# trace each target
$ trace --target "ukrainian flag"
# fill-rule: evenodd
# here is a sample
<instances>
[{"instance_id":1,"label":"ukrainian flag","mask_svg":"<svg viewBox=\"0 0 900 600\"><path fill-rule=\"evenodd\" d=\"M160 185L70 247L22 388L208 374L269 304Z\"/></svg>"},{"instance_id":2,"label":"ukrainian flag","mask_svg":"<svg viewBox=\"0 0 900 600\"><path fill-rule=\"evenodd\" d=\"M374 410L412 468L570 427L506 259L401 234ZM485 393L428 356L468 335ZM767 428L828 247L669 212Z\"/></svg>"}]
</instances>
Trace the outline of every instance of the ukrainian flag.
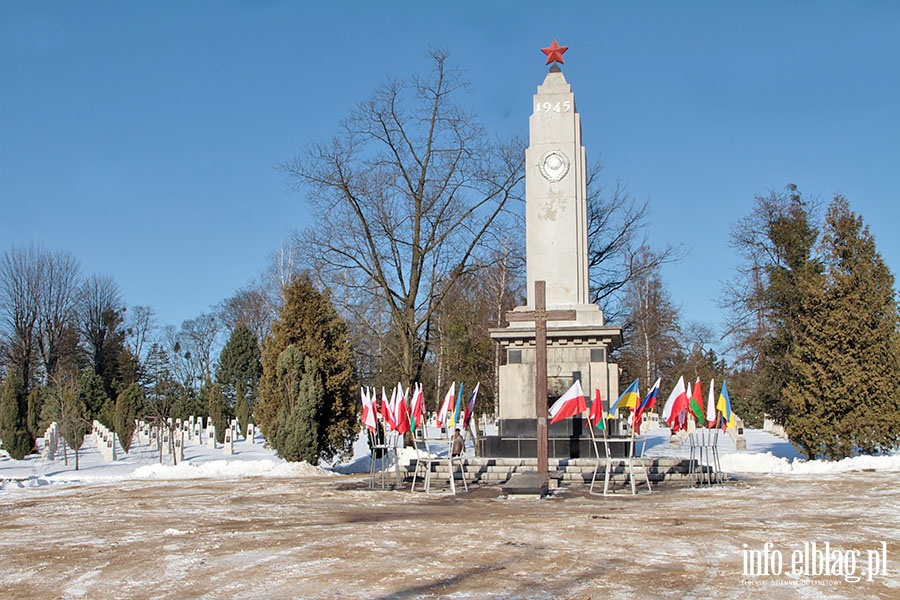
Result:
<instances>
[{"instance_id":1,"label":"ukrainian flag","mask_svg":"<svg viewBox=\"0 0 900 600\"><path fill-rule=\"evenodd\" d=\"M735 427L735 417L733 413L725 381L723 380L722 388L718 397L716 408L720 413L723 420L722 425L724 430Z\"/></svg>"},{"instance_id":2,"label":"ukrainian flag","mask_svg":"<svg viewBox=\"0 0 900 600\"><path fill-rule=\"evenodd\" d=\"M610 408L609 413L611 415L615 415L618 409L628 408L634 411L637 407L640 401L639 387L639 379L636 378L633 382L620 396Z\"/></svg>"}]
</instances>

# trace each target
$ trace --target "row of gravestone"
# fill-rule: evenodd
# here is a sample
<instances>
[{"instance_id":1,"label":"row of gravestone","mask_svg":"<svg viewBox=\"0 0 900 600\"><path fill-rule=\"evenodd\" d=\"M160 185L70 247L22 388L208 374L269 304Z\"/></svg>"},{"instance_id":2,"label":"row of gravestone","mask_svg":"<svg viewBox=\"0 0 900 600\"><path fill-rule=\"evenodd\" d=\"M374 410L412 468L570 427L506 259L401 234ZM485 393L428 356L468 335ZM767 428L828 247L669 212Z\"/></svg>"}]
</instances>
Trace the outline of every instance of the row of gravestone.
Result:
<instances>
[{"instance_id":1,"label":"row of gravestone","mask_svg":"<svg viewBox=\"0 0 900 600\"><path fill-rule=\"evenodd\" d=\"M114 462L116 459L116 454L115 433L110 430L104 425L95 419L92 425L92 436L95 444L103 460L107 462Z\"/></svg>"},{"instance_id":2,"label":"row of gravestone","mask_svg":"<svg viewBox=\"0 0 900 600\"><path fill-rule=\"evenodd\" d=\"M48 427L44 434L44 444L42 450L42 460L54 460L59 447L60 439L59 427L57 422L52 422Z\"/></svg>"},{"instance_id":3,"label":"row of gravestone","mask_svg":"<svg viewBox=\"0 0 900 600\"><path fill-rule=\"evenodd\" d=\"M154 447L163 455L169 455L174 451L176 460L180 461L184 459L184 449L186 444L195 441L197 445L202 445L205 436L207 447L213 449L219 448L216 438L216 429L208 417L206 427L203 426L203 418L191 416L187 421L167 419L167 427L159 428L141 420L137 421L135 433L138 441ZM117 460L115 433L95 419L92 424L91 435L103 461L112 462ZM62 439L57 422L52 422L44 433L42 453L42 460L55 460ZM223 453L227 455L234 454L234 443L239 437L240 428L238 420L232 420L224 435ZM254 444L259 431L252 423L247 425L247 432L243 439L246 443ZM172 436L171 443L169 438L170 432Z\"/></svg>"},{"instance_id":4,"label":"row of gravestone","mask_svg":"<svg viewBox=\"0 0 900 600\"><path fill-rule=\"evenodd\" d=\"M217 440L216 429L211 420L208 416L204 427L203 417L190 416L187 420L175 419L167 419L167 427L160 429L143 421L137 421L138 440L151 446L156 446L163 455L170 454L174 448L177 460L184 460L184 447L192 442L199 446L204 444L211 449L220 448ZM233 419L225 431L223 448L223 454L230 455L234 453L234 442L239 438L240 426L237 420ZM259 431L251 422L247 427L247 432L244 438L245 442L253 444ZM171 431L173 438L171 444L169 438Z\"/></svg>"}]
</instances>

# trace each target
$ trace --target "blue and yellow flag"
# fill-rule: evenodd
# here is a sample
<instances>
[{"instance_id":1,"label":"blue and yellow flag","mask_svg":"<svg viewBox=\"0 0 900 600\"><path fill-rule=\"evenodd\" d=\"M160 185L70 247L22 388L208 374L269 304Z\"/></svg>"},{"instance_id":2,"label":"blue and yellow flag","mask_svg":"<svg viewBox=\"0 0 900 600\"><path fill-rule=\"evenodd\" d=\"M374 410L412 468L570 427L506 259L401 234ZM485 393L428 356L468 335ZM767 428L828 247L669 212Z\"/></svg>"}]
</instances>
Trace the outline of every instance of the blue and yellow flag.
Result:
<instances>
[{"instance_id":1,"label":"blue and yellow flag","mask_svg":"<svg viewBox=\"0 0 900 600\"><path fill-rule=\"evenodd\" d=\"M733 413L725 381L723 379L723 382L720 393L718 397L716 408L720 412L722 421L721 424L723 431L735 427L735 417Z\"/></svg>"},{"instance_id":2,"label":"blue and yellow flag","mask_svg":"<svg viewBox=\"0 0 900 600\"><path fill-rule=\"evenodd\" d=\"M628 408L634 411L637 407L640 401L639 388L639 379L636 378L633 382L620 396L610 408L609 413L613 417L619 409Z\"/></svg>"}]
</instances>

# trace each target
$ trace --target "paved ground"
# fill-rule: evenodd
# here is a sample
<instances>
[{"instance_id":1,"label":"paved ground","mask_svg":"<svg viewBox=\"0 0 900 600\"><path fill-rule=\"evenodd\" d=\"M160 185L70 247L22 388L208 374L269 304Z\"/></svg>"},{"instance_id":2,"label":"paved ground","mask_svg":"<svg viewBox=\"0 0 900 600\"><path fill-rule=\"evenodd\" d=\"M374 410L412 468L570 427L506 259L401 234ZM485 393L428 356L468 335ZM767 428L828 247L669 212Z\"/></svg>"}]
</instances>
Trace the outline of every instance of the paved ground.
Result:
<instances>
[{"instance_id":1,"label":"paved ground","mask_svg":"<svg viewBox=\"0 0 900 600\"><path fill-rule=\"evenodd\" d=\"M354 477L136 482L117 487L95 485L52 490L27 490L0 496L0 586L4 598L407 598L430 597L485 598L900 598L900 475L893 473L856 473L812 478L782 476L741 480L716 489L694 490L679 486L659 486L652 495L592 497L582 487L570 487L544 500L501 498L497 486L480 486L461 496L369 490ZM804 542L816 542L819 549L827 540L834 562L849 567L853 557L855 583L842 575L812 576L790 574L792 552L804 552ZM783 559L781 575L745 574L746 550L763 551L769 541L768 565L779 551ZM887 558L888 566L869 577L870 550Z\"/></svg>"}]
</instances>

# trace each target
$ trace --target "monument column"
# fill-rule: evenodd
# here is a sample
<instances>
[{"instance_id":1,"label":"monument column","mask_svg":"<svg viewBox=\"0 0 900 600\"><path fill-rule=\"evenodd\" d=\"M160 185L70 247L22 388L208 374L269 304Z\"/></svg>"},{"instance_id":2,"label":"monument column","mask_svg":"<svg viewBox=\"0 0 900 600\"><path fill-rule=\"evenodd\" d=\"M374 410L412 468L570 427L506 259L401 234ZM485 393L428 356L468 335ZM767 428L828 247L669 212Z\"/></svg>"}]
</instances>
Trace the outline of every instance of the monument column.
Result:
<instances>
[{"instance_id":1,"label":"monument column","mask_svg":"<svg viewBox=\"0 0 900 600\"><path fill-rule=\"evenodd\" d=\"M602 313L597 305L590 303L588 258L585 149L582 145L580 116L576 109L574 95L559 66L566 48L554 42L550 47L544 49L550 69L532 99L529 121L529 145L526 151L526 242L527 306L519 307L507 316L510 326L491 330L491 337L502 346L505 360L499 371L499 411L498 434L483 439L483 456L535 457L544 445L536 431L548 415L543 404L539 415L533 398L555 399L578 378L589 395L598 387L604 400L618 395L618 368L607 361L608 352L621 343L621 328L605 326ZM590 456L590 438L579 419L569 419L548 427L550 457ZM570 311L575 318L546 324L546 365L542 364L544 344L537 341L537 322L553 311ZM546 282L546 307L538 307L535 282Z\"/></svg>"},{"instance_id":2,"label":"monument column","mask_svg":"<svg viewBox=\"0 0 900 600\"><path fill-rule=\"evenodd\" d=\"M529 119L529 146L526 151L526 237L528 306L534 306L533 290L535 280L547 281L547 306L586 306L589 302L586 186L586 160L581 138L581 122L572 91L558 65L554 63L533 98L532 114Z\"/></svg>"}]
</instances>

